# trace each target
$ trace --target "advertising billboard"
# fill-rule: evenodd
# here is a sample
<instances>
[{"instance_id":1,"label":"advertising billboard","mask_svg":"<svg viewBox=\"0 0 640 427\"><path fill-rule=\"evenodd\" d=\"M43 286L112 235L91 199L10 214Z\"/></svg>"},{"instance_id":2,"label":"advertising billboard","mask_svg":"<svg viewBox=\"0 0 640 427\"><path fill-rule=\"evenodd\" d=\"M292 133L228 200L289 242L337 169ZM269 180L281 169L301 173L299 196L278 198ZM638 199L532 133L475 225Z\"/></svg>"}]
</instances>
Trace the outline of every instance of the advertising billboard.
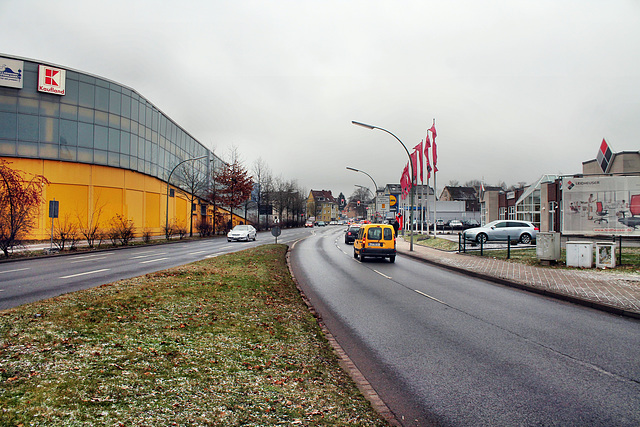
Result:
<instances>
[{"instance_id":1,"label":"advertising billboard","mask_svg":"<svg viewBox=\"0 0 640 427\"><path fill-rule=\"evenodd\" d=\"M0 57L0 86L3 86L21 89L23 88L23 76L24 62L16 60Z\"/></svg>"},{"instance_id":2,"label":"advertising billboard","mask_svg":"<svg viewBox=\"0 0 640 427\"><path fill-rule=\"evenodd\" d=\"M635 235L640 236L640 177L623 177L604 176L602 177L585 177L579 178L565 177L562 181L563 214L562 229L564 234L586 234Z\"/></svg>"}]
</instances>

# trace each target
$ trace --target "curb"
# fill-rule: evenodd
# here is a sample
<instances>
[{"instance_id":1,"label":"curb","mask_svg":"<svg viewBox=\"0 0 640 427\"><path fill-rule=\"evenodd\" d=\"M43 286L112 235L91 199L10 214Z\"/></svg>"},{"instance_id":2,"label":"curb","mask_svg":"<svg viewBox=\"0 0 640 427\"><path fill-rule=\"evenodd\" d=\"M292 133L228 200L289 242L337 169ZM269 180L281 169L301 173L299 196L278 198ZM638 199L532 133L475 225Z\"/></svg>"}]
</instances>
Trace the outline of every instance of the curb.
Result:
<instances>
[{"instance_id":1,"label":"curb","mask_svg":"<svg viewBox=\"0 0 640 427\"><path fill-rule=\"evenodd\" d=\"M353 362L325 325L320 314L315 309L300 286L298 281L293 274L290 257L291 251L297 242L296 240L291 246L287 245L286 260L289 271L293 281L309 311L313 315L327 340L332 347L337 357L340 366L352 379L362 394L370 403L375 411L386 421L391 425L395 427L400 427L401 423L397 419L393 413L380 397L366 378Z\"/></svg>"},{"instance_id":2,"label":"curb","mask_svg":"<svg viewBox=\"0 0 640 427\"><path fill-rule=\"evenodd\" d=\"M511 280L469 270L462 268L442 263L416 255L404 250L397 251L403 255L413 259L469 276L533 293L549 297L613 314L636 319L640 319L640 313L622 309L618 307L598 302L587 300L577 297L553 291L542 289L516 282Z\"/></svg>"}]
</instances>

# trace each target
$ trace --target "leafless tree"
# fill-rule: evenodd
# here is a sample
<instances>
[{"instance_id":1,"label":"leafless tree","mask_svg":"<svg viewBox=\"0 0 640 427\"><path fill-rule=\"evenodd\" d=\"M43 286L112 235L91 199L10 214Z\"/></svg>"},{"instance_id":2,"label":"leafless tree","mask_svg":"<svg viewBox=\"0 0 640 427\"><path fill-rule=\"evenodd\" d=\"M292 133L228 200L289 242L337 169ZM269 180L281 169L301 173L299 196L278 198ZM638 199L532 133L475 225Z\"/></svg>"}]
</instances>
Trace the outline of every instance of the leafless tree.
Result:
<instances>
[{"instance_id":1,"label":"leafless tree","mask_svg":"<svg viewBox=\"0 0 640 427\"><path fill-rule=\"evenodd\" d=\"M372 198L371 193L369 189L365 187L358 187L352 194L349 198L349 202L357 205L356 212L360 217L366 217L366 205L372 202ZM356 202L360 201L359 206Z\"/></svg>"},{"instance_id":2,"label":"leafless tree","mask_svg":"<svg viewBox=\"0 0 640 427\"><path fill-rule=\"evenodd\" d=\"M60 217L55 220L54 219L53 242L60 251L64 251L68 243L70 251L71 250L75 249L79 236L78 228L78 223L70 218L70 214L66 213L61 219Z\"/></svg>"},{"instance_id":3,"label":"leafless tree","mask_svg":"<svg viewBox=\"0 0 640 427\"><path fill-rule=\"evenodd\" d=\"M209 188L209 178L205 170L202 171L201 164L194 162L187 162L179 166L175 173L175 180L178 191L184 195L190 204L189 235L193 237L193 217L197 212L197 201L204 199Z\"/></svg>"},{"instance_id":4,"label":"leafless tree","mask_svg":"<svg viewBox=\"0 0 640 427\"><path fill-rule=\"evenodd\" d=\"M100 202L100 195L98 195L95 200L92 208L85 219L81 218L79 211L77 214L79 232L85 239L89 247L93 248L97 239L101 243L103 236L100 230L100 220L105 204Z\"/></svg>"},{"instance_id":5,"label":"leafless tree","mask_svg":"<svg viewBox=\"0 0 640 427\"><path fill-rule=\"evenodd\" d=\"M252 168L254 185L257 187L258 219L258 227L260 224L260 209L266 210L266 207L264 207L265 201L268 202L268 195L271 179L271 172L267 164L262 158L258 158L254 163Z\"/></svg>"},{"instance_id":6,"label":"leafless tree","mask_svg":"<svg viewBox=\"0 0 640 427\"><path fill-rule=\"evenodd\" d=\"M480 188L483 182L477 179L473 179L466 182L465 182L464 186L469 187Z\"/></svg>"},{"instance_id":7,"label":"leafless tree","mask_svg":"<svg viewBox=\"0 0 640 427\"><path fill-rule=\"evenodd\" d=\"M36 215L44 201L43 194L45 186L50 182L42 175L29 175L21 171L15 170L10 167L10 162L0 159L0 249L4 252L5 257L9 257L9 249L15 245L35 227Z\"/></svg>"}]
</instances>

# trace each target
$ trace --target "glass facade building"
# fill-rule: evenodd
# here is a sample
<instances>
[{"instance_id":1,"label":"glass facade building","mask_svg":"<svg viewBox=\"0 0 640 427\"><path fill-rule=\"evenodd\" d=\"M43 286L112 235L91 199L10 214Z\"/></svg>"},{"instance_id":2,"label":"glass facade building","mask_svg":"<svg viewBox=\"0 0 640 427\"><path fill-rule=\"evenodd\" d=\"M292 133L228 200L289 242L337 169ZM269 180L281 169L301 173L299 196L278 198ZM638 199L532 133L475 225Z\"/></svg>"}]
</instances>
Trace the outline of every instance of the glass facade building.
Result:
<instances>
[{"instance_id":1,"label":"glass facade building","mask_svg":"<svg viewBox=\"0 0 640 427\"><path fill-rule=\"evenodd\" d=\"M13 168L31 174L41 174L50 181L45 191L45 199L60 201L60 213L75 218L80 226L92 219L92 212L100 207L103 217L101 227L108 228L110 218L120 215L133 220L137 230L163 234L167 222L181 226L212 218L213 213L204 201L200 200L200 209L192 205L184 192L169 192L167 181L172 170L184 160L200 158L186 163L196 176L212 177L212 171L223 163L221 159L135 90L101 77L34 60L0 54L0 157L11 162ZM36 229L29 238L42 239L51 232L46 210L42 209ZM172 183L179 180L175 173L172 177Z\"/></svg>"},{"instance_id":2,"label":"glass facade building","mask_svg":"<svg viewBox=\"0 0 640 427\"><path fill-rule=\"evenodd\" d=\"M38 91L38 66L44 63L0 54L0 67L3 58L23 61L24 65L22 72L23 85L21 89L0 86L0 157L11 157L46 159L100 165L133 170L165 181L173 167L185 159L203 156L208 156L197 162L198 168L206 170L212 166L210 161L220 161L215 155L135 90L105 79L76 71L66 69L65 92L64 96Z\"/></svg>"}]
</instances>

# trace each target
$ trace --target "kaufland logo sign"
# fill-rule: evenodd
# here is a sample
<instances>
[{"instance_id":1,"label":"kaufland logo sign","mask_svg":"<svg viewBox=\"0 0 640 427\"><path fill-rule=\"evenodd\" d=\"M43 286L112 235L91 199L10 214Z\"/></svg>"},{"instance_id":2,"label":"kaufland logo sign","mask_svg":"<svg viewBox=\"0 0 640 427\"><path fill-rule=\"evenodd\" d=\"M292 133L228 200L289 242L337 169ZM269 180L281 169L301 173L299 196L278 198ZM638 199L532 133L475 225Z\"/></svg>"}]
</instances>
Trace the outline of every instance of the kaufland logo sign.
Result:
<instances>
[{"instance_id":1,"label":"kaufland logo sign","mask_svg":"<svg viewBox=\"0 0 640 427\"><path fill-rule=\"evenodd\" d=\"M39 65L38 91L43 92L60 95L65 95L65 90L66 72L65 70L43 65Z\"/></svg>"}]
</instances>

